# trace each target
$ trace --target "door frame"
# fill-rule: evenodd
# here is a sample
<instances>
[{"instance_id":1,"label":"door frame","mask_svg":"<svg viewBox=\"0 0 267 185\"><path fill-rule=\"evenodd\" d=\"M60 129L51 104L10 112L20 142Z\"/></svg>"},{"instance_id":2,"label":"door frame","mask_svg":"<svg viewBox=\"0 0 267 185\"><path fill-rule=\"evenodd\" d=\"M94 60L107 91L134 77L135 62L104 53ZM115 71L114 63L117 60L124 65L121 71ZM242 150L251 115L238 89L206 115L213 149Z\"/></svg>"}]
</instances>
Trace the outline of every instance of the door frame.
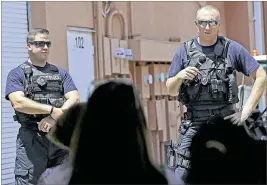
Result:
<instances>
[{"instance_id":1,"label":"door frame","mask_svg":"<svg viewBox=\"0 0 267 185\"><path fill-rule=\"evenodd\" d=\"M92 43L91 42L92 50L93 54L92 52L93 57L92 55L93 63L93 80L97 79L96 78L96 66L95 53L94 38L95 34L93 33L97 32L95 30L91 28L75 27L71 26L67 26L66 33L66 35L67 39L66 37L67 52L68 58L67 56L68 70L70 73L69 62L69 56L68 49L69 51L68 44L68 32L74 31L78 32L82 32L85 33L90 34Z\"/></svg>"},{"instance_id":2,"label":"door frame","mask_svg":"<svg viewBox=\"0 0 267 185\"><path fill-rule=\"evenodd\" d=\"M76 27L71 26L67 26L67 29L65 33L66 33L66 37L67 37L67 36L68 31L79 31L89 33L91 33L92 39L93 54L94 72L94 78L96 78L96 69L97 71L96 65L97 67L95 52L96 54L95 50L95 46L94 44L95 42L94 40L95 34L93 33L97 32L92 28ZM66 46L69 46L68 45L68 38L66 38L66 42ZM67 47L67 56L68 54L68 47Z\"/></svg>"},{"instance_id":3,"label":"door frame","mask_svg":"<svg viewBox=\"0 0 267 185\"><path fill-rule=\"evenodd\" d=\"M96 34L96 30L94 28L84 27L67 26L66 35L67 38L67 32L70 31L80 31L84 32L91 33L92 39L93 52L94 66L94 79L98 79L99 72L99 68L98 64L99 65L97 61L98 61L99 56L98 56L99 54L97 49L96 51L96 47L98 47L97 39ZM68 44L67 41L68 42L66 38L66 45ZM68 48L67 51L68 53Z\"/></svg>"}]
</instances>

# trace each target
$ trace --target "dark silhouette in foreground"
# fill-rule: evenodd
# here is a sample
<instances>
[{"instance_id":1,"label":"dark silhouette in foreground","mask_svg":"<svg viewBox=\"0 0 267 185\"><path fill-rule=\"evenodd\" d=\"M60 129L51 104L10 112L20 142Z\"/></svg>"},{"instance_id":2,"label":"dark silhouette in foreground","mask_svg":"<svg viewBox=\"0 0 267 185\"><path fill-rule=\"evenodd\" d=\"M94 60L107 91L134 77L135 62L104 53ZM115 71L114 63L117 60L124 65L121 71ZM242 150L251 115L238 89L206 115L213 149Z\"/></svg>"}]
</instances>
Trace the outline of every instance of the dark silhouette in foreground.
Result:
<instances>
[{"instance_id":1,"label":"dark silhouette in foreground","mask_svg":"<svg viewBox=\"0 0 267 185\"><path fill-rule=\"evenodd\" d=\"M210 120L208 124L203 125L193 139L190 149L192 157L191 167L192 167L186 179L189 184L266 184L266 141L259 141L254 139L248 135L243 126L234 126L231 122L220 117L215 117Z\"/></svg>"},{"instance_id":2,"label":"dark silhouette in foreground","mask_svg":"<svg viewBox=\"0 0 267 185\"><path fill-rule=\"evenodd\" d=\"M147 127L146 122L139 98L133 85L129 82L117 81L109 81L97 86L90 97L81 123L79 140L77 147L77 152L74 160L73 173L69 184L167 184L168 182L164 176L164 172L156 168L152 163L149 156L149 152L147 147L146 132Z\"/></svg>"}]
</instances>

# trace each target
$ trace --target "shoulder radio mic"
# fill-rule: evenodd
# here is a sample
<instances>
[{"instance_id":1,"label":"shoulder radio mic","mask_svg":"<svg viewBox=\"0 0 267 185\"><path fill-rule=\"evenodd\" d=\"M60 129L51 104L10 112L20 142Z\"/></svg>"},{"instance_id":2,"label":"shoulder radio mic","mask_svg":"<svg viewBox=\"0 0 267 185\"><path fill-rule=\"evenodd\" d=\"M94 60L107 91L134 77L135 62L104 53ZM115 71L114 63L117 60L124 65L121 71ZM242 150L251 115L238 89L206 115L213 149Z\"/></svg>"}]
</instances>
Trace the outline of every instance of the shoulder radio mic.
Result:
<instances>
[{"instance_id":1,"label":"shoulder radio mic","mask_svg":"<svg viewBox=\"0 0 267 185\"><path fill-rule=\"evenodd\" d=\"M206 57L204 56L200 56L197 63L196 62L195 66L191 66L196 68L199 69L202 65L202 64L206 62ZM186 79L185 81L184 79L184 84L188 86L188 84L189 86L192 81L193 80L190 80Z\"/></svg>"}]
</instances>

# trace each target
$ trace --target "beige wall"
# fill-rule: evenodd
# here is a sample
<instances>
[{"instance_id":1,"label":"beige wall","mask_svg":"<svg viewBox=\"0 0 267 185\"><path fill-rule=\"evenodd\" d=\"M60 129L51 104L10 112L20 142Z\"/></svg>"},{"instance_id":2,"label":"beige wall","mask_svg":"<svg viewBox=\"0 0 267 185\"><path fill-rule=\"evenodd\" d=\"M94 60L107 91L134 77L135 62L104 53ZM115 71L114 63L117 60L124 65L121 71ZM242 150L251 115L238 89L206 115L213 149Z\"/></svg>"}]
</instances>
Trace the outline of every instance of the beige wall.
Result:
<instances>
[{"instance_id":1,"label":"beige wall","mask_svg":"<svg viewBox=\"0 0 267 185\"><path fill-rule=\"evenodd\" d=\"M198 2L144 2L131 2L131 12L131 17L132 22L129 21L129 25L132 25L132 33L142 35L138 38L143 38L157 40L169 40L170 37L179 37L183 40L191 39L192 37L196 35L196 30L194 22L195 16L196 11L200 6ZM225 35L225 25L223 24L221 29L221 33ZM219 4L219 9L223 9L223 3ZM222 22L224 23L224 17Z\"/></svg>"},{"instance_id":2,"label":"beige wall","mask_svg":"<svg viewBox=\"0 0 267 185\"><path fill-rule=\"evenodd\" d=\"M227 37L231 39L236 41L242 45L251 53L252 49L254 46L254 40L253 35L254 37L254 32L253 28L251 31L252 31L250 34L250 25L252 22L252 29L254 25L253 22L248 21L252 19L249 15L248 10L248 2L242 1L244 2L229 2L231 1L223 3L225 4L225 18L227 25L226 32L227 30ZM241 73L237 73L237 80L238 84L241 84L242 80L242 75ZM250 78L246 77L245 78L245 84L252 84L253 82ZM252 37L251 39L250 35L251 33Z\"/></svg>"},{"instance_id":3,"label":"beige wall","mask_svg":"<svg viewBox=\"0 0 267 185\"><path fill-rule=\"evenodd\" d=\"M189 39L196 34L196 29L194 25L194 21L195 13L199 5L195 2L167 2L169 3L161 2L134 2L132 7L133 17L133 33L137 33L141 34L141 38L146 38L156 40L167 40L171 37L181 37L183 41L185 39Z\"/></svg>"},{"instance_id":4,"label":"beige wall","mask_svg":"<svg viewBox=\"0 0 267 185\"><path fill-rule=\"evenodd\" d=\"M31 18L31 24L33 25L30 25L34 28L42 27L46 28L47 27L46 22L46 2L31 2L30 5L31 9L30 7L31 14L30 12Z\"/></svg>"},{"instance_id":5,"label":"beige wall","mask_svg":"<svg viewBox=\"0 0 267 185\"><path fill-rule=\"evenodd\" d=\"M67 47L67 35L66 37L67 30L67 26L71 26L89 28L93 28L93 19L92 2L31 2L31 11L32 27L45 27L50 30L50 34L52 42L52 46L51 50L50 57L51 62L56 64L68 70Z\"/></svg>"},{"instance_id":6,"label":"beige wall","mask_svg":"<svg viewBox=\"0 0 267 185\"><path fill-rule=\"evenodd\" d=\"M227 23L227 36L232 39L238 42L244 46L248 49L250 44L249 43L249 36L248 17L248 9L247 2L243 1L245 2L225 2L225 19Z\"/></svg>"},{"instance_id":7,"label":"beige wall","mask_svg":"<svg viewBox=\"0 0 267 185\"><path fill-rule=\"evenodd\" d=\"M113 2L110 9L116 9L122 11L127 21L129 35L140 35L133 38L136 39L141 38L155 40L163 40L168 41L170 37L181 37L182 41L190 39L196 35L196 29L194 24L195 14L196 10L202 5L207 4L215 5L221 12L221 25L220 34L237 41L250 50L248 7L248 2L217 2L212 2L126 2ZM31 2L31 11L32 27L45 27L49 29L51 33L51 37L53 44L50 57L51 61L67 69L68 69L67 48L66 36L67 26L71 26L91 28L97 29L97 25L98 15L93 20L93 13L97 11L97 3L100 3L100 9L104 8L104 2ZM114 16L112 23L112 37L119 38L123 35L122 19L118 16ZM101 29L95 34L106 36L107 18L101 16ZM94 45L103 48L103 43L101 39L97 41L94 35ZM99 61L97 57L104 57L101 50L98 55L98 47L95 47L97 56L96 60ZM267 6L265 2L265 11ZM92 7L95 3L95 8ZM267 11L264 12L267 16Z\"/></svg>"}]
</instances>

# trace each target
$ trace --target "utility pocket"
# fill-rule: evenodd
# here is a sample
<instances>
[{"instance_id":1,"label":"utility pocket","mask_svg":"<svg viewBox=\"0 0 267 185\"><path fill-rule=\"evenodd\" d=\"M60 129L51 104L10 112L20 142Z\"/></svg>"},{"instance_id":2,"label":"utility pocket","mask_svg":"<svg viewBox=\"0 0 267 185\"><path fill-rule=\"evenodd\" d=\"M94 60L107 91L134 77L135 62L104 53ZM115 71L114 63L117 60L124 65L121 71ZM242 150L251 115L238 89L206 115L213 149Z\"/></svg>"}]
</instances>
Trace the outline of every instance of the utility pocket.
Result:
<instances>
[{"instance_id":1,"label":"utility pocket","mask_svg":"<svg viewBox=\"0 0 267 185\"><path fill-rule=\"evenodd\" d=\"M197 83L192 86L188 86L187 89L188 90L186 90L190 100L199 98L197 97L199 93L201 85L202 84Z\"/></svg>"},{"instance_id":2,"label":"utility pocket","mask_svg":"<svg viewBox=\"0 0 267 185\"><path fill-rule=\"evenodd\" d=\"M25 169L19 169L15 168L14 173L16 176L26 177L29 176L29 170Z\"/></svg>"},{"instance_id":3,"label":"utility pocket","mask_svg":"<svg viewBox=\"0 0 267 185\"><path fill-rule=\"evenodd\" d=\"M29 170L25 169L21 169L15 168L14 172L15 176L15 179L16 183L14 184L28 184L30 180L29 177Z\"/></svg>"}]
</instances>

